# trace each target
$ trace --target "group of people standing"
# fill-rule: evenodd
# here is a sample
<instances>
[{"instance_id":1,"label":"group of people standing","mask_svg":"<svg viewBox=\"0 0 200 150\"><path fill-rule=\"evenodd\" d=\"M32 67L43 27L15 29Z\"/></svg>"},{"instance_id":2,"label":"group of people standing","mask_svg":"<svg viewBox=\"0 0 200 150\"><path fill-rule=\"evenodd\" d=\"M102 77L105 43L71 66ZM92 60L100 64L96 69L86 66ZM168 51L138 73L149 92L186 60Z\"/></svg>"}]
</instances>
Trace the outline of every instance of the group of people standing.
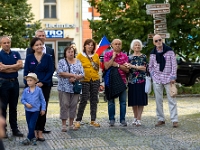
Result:
<instances>
[{"instance_id":1,"label":"group of people standing","mask_svg":"<svg viewBox=\"0 0 200 150\"><path fill-rule=\"evenodd\" d=\"M54 50L49 47L45 46L44 42L46 38L45 32L42 30L37 30L35 33L35 38L32 39L30 43L30 48L27 49L27 56L24 65L24 83L26 87L23 91L21 101L25 108L25 112L28 129L28 134L26 139L21 144L27 145L31 144L36 145L36 141L45 141L42 133L50 133L50 131L45 130L46 117L49 98L52 85L52 76L55 69L55 61ZM0 55L0 98L2 113L3 116L6 120L7 111L7 107L9 104L9 122L14 136L23 137L23 133L19 131L17 123L17 107L19 95L19 83L17 78L18 76L18 70L23 67L23 63L21 57L19 53L11 50L11 41L10 37L6 36L2 36L0 39L0 44L2 48ZM2 129L4 132L4 138L8 138L6 122Z\"/></svg>"},{"instance_id":2,"label":"group of people standing","mask_svg":"<svg viewBox=\"0 0 200 150\"><path fill-rule=\"evenodd\" d=\"M160 35L154 35L153 42L155 46L150 55L150 62L147 61L147 56L141 52L142 48L142 43L140 40L136 39L131 42L130 47L133 52L129 57L121 51L122 49L122 41L119 39L114 39L111 44L112 50L105 53L104 58L104 62L105 70L107 70L111 67L116 67L124 84L128 85L128 106L132 108L134 115L132 125L141 126L141 118L144 106L148 105L148 97L146 92L145 94L145 79L147 72L149 72L153 81L154 92L156 100L156 112L158 119L158 123L154 126L160 126L165 124L165 119L163 111L163 90L165 87L169 104L171 121L172 121L174 127L178 127L178 120L176 99L170 96L170 85L175 83L177 66L175 53L172 49L163 43ZM73 58L75 52L68 47L64 53L64 59L59 61L58 71L59 77L58 88L60 95L59 95L61 111L61 119L64 120L62 127L62 131L67 131L66 126L66 119L69 118L69 124L70 128L77 130L81 125L83 114L88 100L90 100L90 110L91 120L90 125L96 127L100 127L100 124L96 122L99 83L100 85L98 70L99 72L99 57L95 52L96 43L92 39L88 39L84 42L83 51ZM127 123L125 119L126 109L127 90L126 89L118 95L120 106L120 126L127 126ZM115 122L115 98L108 99L108 109L109 121L110 126L114 126ZM83 83L82 93L80 97L79 106L77 94L73 94L73 83L75 80L79 80ZM65 108L64 104L64 93L68 95L68 101ZM64 112L69 114L69 116L62 117ZM78 111L76 116L76 112L77 104L78 106ZM76 63L80 65L78 70ZM66 87L70 88L67 92ZM73 123L74 117L76 121ZM69 66L66 62L69 62ZM73 70L70 73L69 70ZM73 101L75 103L69 103ZM67 113L67 107L69 110ZM65 80L68 85L67 86Z\"/></svg>"},{"instance_id":3,"label":"group of people standing","mask_svg":"<svg viewBox=\"0 0 200 150\"><path fill-rule=\"evenodd\" d=\"M170 117L172 122L172 126L176 128L178 125L177 102L175 97L170 96L170 88L171 84L174 84L177 76L177 67L176 56L174 52L170 47L163 43L161 36L157 34L153 38L154 49L151 51L150 56L149 62L147 62L147 56L141 53L142 47L142 43L139 39L135 39L130 43L130 48L133 52L129 57L121 51L122 45L122 41L119 39L114 39L111 44L112 48L112 51L105 53L104 58L105 69L109 69L109 67L118 67L118 71L125 84L128 83L128 106L132 107L134 115L132 125L141 126L141 118L144 106L148 105L148 97L146 92L145 94L145 78L148 72L149 72L153 82L153 86L156 103L156 112L158 121L155 125L156 127L161 126L165 124L165 119L163 109L163 89L165 88L169 104L170 113ZM126 90L125 90L119 94L120 112L120 122L122 126L127 126L127 122L125 121L126 107ZM115 122L115 106L114 99L108 99L108 111L110 123L110 126L114 126ZM128 76L126 79L126 74Z\"/></svg>"},{"instance_id":4,"label":"group of people standing","mask_svg":"<svg viewBox=\"0 0 200 150\"><path fill-rule=\"evenodd\" d=\"M25 62L24 69L25 83L26 87L23 92L21 101L25 108L26 118L29 131L27 138L21 143L27 145L31 144L36 145L36 140L41 141L45 141L43 134L51 132L45 130L46 117L52 82L52 75L56 68L58 76L58 89L60 109L60 118L62 121L62 132L67 132L67 127L66 123L68 119L69 129L77 130L81 125L82 118L88 101L90 101L90 110L91 120L90 125L96 127L100 127L100 123L96 122L97 115L98 93L100 84L99 69L100 63L99 56L95 53L96 47L96 42L92 39L88 39L84 42L83 51L76 56L76 49L73 45L65 47L63 54L63 59L59 60L57 67L55 65L55 61L54 50L48 47L43 44L46 38L44 30L37 30L34 37L30 43L30 48L27 49L27 56ZM148 105L148 97L145 91L145 80L146 72L149 71L153 81L153 85L156 102L156 111L158 122L155 126L160 126L165 124L165 119L163 111L163 89L165 88L169 102L170 116L174 127L178 127L177 103L175 98L170 96L170 84L175 83L177 65L174 51L169 47L163 43L160 35L154 35L153 42L155 46L150 55L149 63L146 55L141 53L142 47L142 42L136 39L131 42L130 47L133 53L129 56L122 52L122 41L119 39L114 39L111 44L112 50L105 53L104 58L105 69L107 70L111 67L116 67L123 82L128 88L128 93L127 95L126 89L118 95L120 106L120 126L128 126L125 118L126 112L126 100L128 95L128 106L132 108L134 115L132 125L141 126L141 118L144 106ZM17 124L17 106L19 94L19 84L17 78L17 71L22 68L22 61L19 53L10 50L11 44L11 39L7 36L3 36L0 40L2 48L0 55L0 94L2 113L3 117L6 118L7 110L7 106L9 103L9 122L14 136L18 136L22 137L23 135L19 130ZM108 99L108 109L109 121L110 126L115 126L115 99ZM78 80L82 82L82 94L75 94L73 90L73 83ZM3 129L6 134L6 123Z\"/></svg>"}]
</instances>

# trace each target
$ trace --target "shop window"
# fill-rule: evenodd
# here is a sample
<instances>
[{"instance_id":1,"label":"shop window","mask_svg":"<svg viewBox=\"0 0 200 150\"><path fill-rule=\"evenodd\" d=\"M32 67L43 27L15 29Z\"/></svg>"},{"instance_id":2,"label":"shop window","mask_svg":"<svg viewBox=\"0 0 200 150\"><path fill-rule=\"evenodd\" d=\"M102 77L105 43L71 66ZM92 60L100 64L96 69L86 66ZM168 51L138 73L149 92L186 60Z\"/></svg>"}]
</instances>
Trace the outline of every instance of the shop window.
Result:
<instances>
[{"instance_id":1,"label":"shop window","mask_svg":"<svg viewBox=\"0 0 200 150\"><path fill-rule=\"evenodd\" d=\"M57 18L56 13L56 0L44 0L44 18Z\"/></svg>"}]
</instances>

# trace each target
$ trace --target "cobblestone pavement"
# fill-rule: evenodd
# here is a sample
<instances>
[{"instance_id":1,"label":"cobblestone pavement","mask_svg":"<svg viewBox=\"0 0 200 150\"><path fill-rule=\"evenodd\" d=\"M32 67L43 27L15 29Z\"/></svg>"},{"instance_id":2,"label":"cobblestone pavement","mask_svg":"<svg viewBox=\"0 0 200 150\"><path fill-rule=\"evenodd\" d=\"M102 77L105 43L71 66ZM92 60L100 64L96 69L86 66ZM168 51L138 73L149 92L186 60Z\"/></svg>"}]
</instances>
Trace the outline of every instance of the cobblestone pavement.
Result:
<instances>
[{"instance_id":1,"label":"cobblestone pavement","mask_svg":"<svg viewBox=\"0 0 200 150\"><path fill-rule=\"evenodd\" d=\"M128 123L128 127L121 127L119 123L119 106L117 102L116 111L116 123L114 127L109 127L108 123L107 110L107 104L101 100L98 107L98 116L97 120L101 126L100 128L94 128L89 125L89 108L87 105L87 115L84 115L85 124L77 131L69 130L65 133L61 132L61 122L59 118L59 108L58 101L53 101L49 103L49 107L47 123L47 129L53 131L49 134L44 134L46 141L44 142L37 142L37 146L23 146L19 143L26 137L20 138L13 137L9 129L9 138L3 140L6 150L76 150L200 150L200 115L199 111L200 105L200 97L181 97L177 98L178 104L178 109L180 126L177 128L172 128L172 124L170 121L169 115L168 104L166 98L164 101L164 110L166 117L166 125L162 127L156 127L154 126L157 121L155 111L155 103L154 98L150 98L148 106L145 106L142 121L142 126L138 127L131 125L132 119L133 114L131 108L127 108L127 116L126 118ZM20 130L26 135L27 133L27 128L24 115L24 110L20 103L19 105L18 115L18 121Z\"/></svg>"}]
</instances>

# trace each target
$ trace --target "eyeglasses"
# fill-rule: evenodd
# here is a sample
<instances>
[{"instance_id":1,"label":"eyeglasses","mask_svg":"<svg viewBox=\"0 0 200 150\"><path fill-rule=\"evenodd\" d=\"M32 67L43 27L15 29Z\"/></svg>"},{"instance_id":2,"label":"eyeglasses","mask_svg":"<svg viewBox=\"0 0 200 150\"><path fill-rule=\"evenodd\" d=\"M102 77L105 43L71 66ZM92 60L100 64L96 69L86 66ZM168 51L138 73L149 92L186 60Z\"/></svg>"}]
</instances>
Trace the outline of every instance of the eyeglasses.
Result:
<instances>
[{"instance_id":1,"label":"eyeglasses","mask_svg":"<svg viewBox=\"0 0 200 150\"><path fill-rule=\"evenodd\" d=\"M163 39L159 39L154 41L156 44L159 40L160 43L162 40Z\"/></svg>"}]
</instances>

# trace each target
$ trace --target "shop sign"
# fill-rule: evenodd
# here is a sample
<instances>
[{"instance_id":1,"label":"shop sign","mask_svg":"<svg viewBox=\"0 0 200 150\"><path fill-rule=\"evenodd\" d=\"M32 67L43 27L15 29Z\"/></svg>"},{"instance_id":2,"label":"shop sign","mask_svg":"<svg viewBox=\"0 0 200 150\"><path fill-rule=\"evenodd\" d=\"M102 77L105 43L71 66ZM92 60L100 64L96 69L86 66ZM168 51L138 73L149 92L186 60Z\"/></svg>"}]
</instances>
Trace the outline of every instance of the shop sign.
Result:
<instances>
[{"instance_id":1,"label":"shop sign","mask_svg":"<svg viewBox=\"0 0 200 150\"><path fill-rule=\"evenodd\" d=\"M54 24L46 23L45 26L45 28L58 28L56 29L61 28L70 28L68 29L73 28L75 28L75 25L73 24L66 24L68 23L64 24L57 24L59 23Z\"/></svg>"},{"instance_id":2,"label":"shop sign","mask_svg":"<svg viewBox=\"0 0 200 150\"><path fill-rule=\"evenodd\" d=\"M45 30L46 36L46 38L64 38L64 31L62 30Z\"/></svg>"}]
</instances>

